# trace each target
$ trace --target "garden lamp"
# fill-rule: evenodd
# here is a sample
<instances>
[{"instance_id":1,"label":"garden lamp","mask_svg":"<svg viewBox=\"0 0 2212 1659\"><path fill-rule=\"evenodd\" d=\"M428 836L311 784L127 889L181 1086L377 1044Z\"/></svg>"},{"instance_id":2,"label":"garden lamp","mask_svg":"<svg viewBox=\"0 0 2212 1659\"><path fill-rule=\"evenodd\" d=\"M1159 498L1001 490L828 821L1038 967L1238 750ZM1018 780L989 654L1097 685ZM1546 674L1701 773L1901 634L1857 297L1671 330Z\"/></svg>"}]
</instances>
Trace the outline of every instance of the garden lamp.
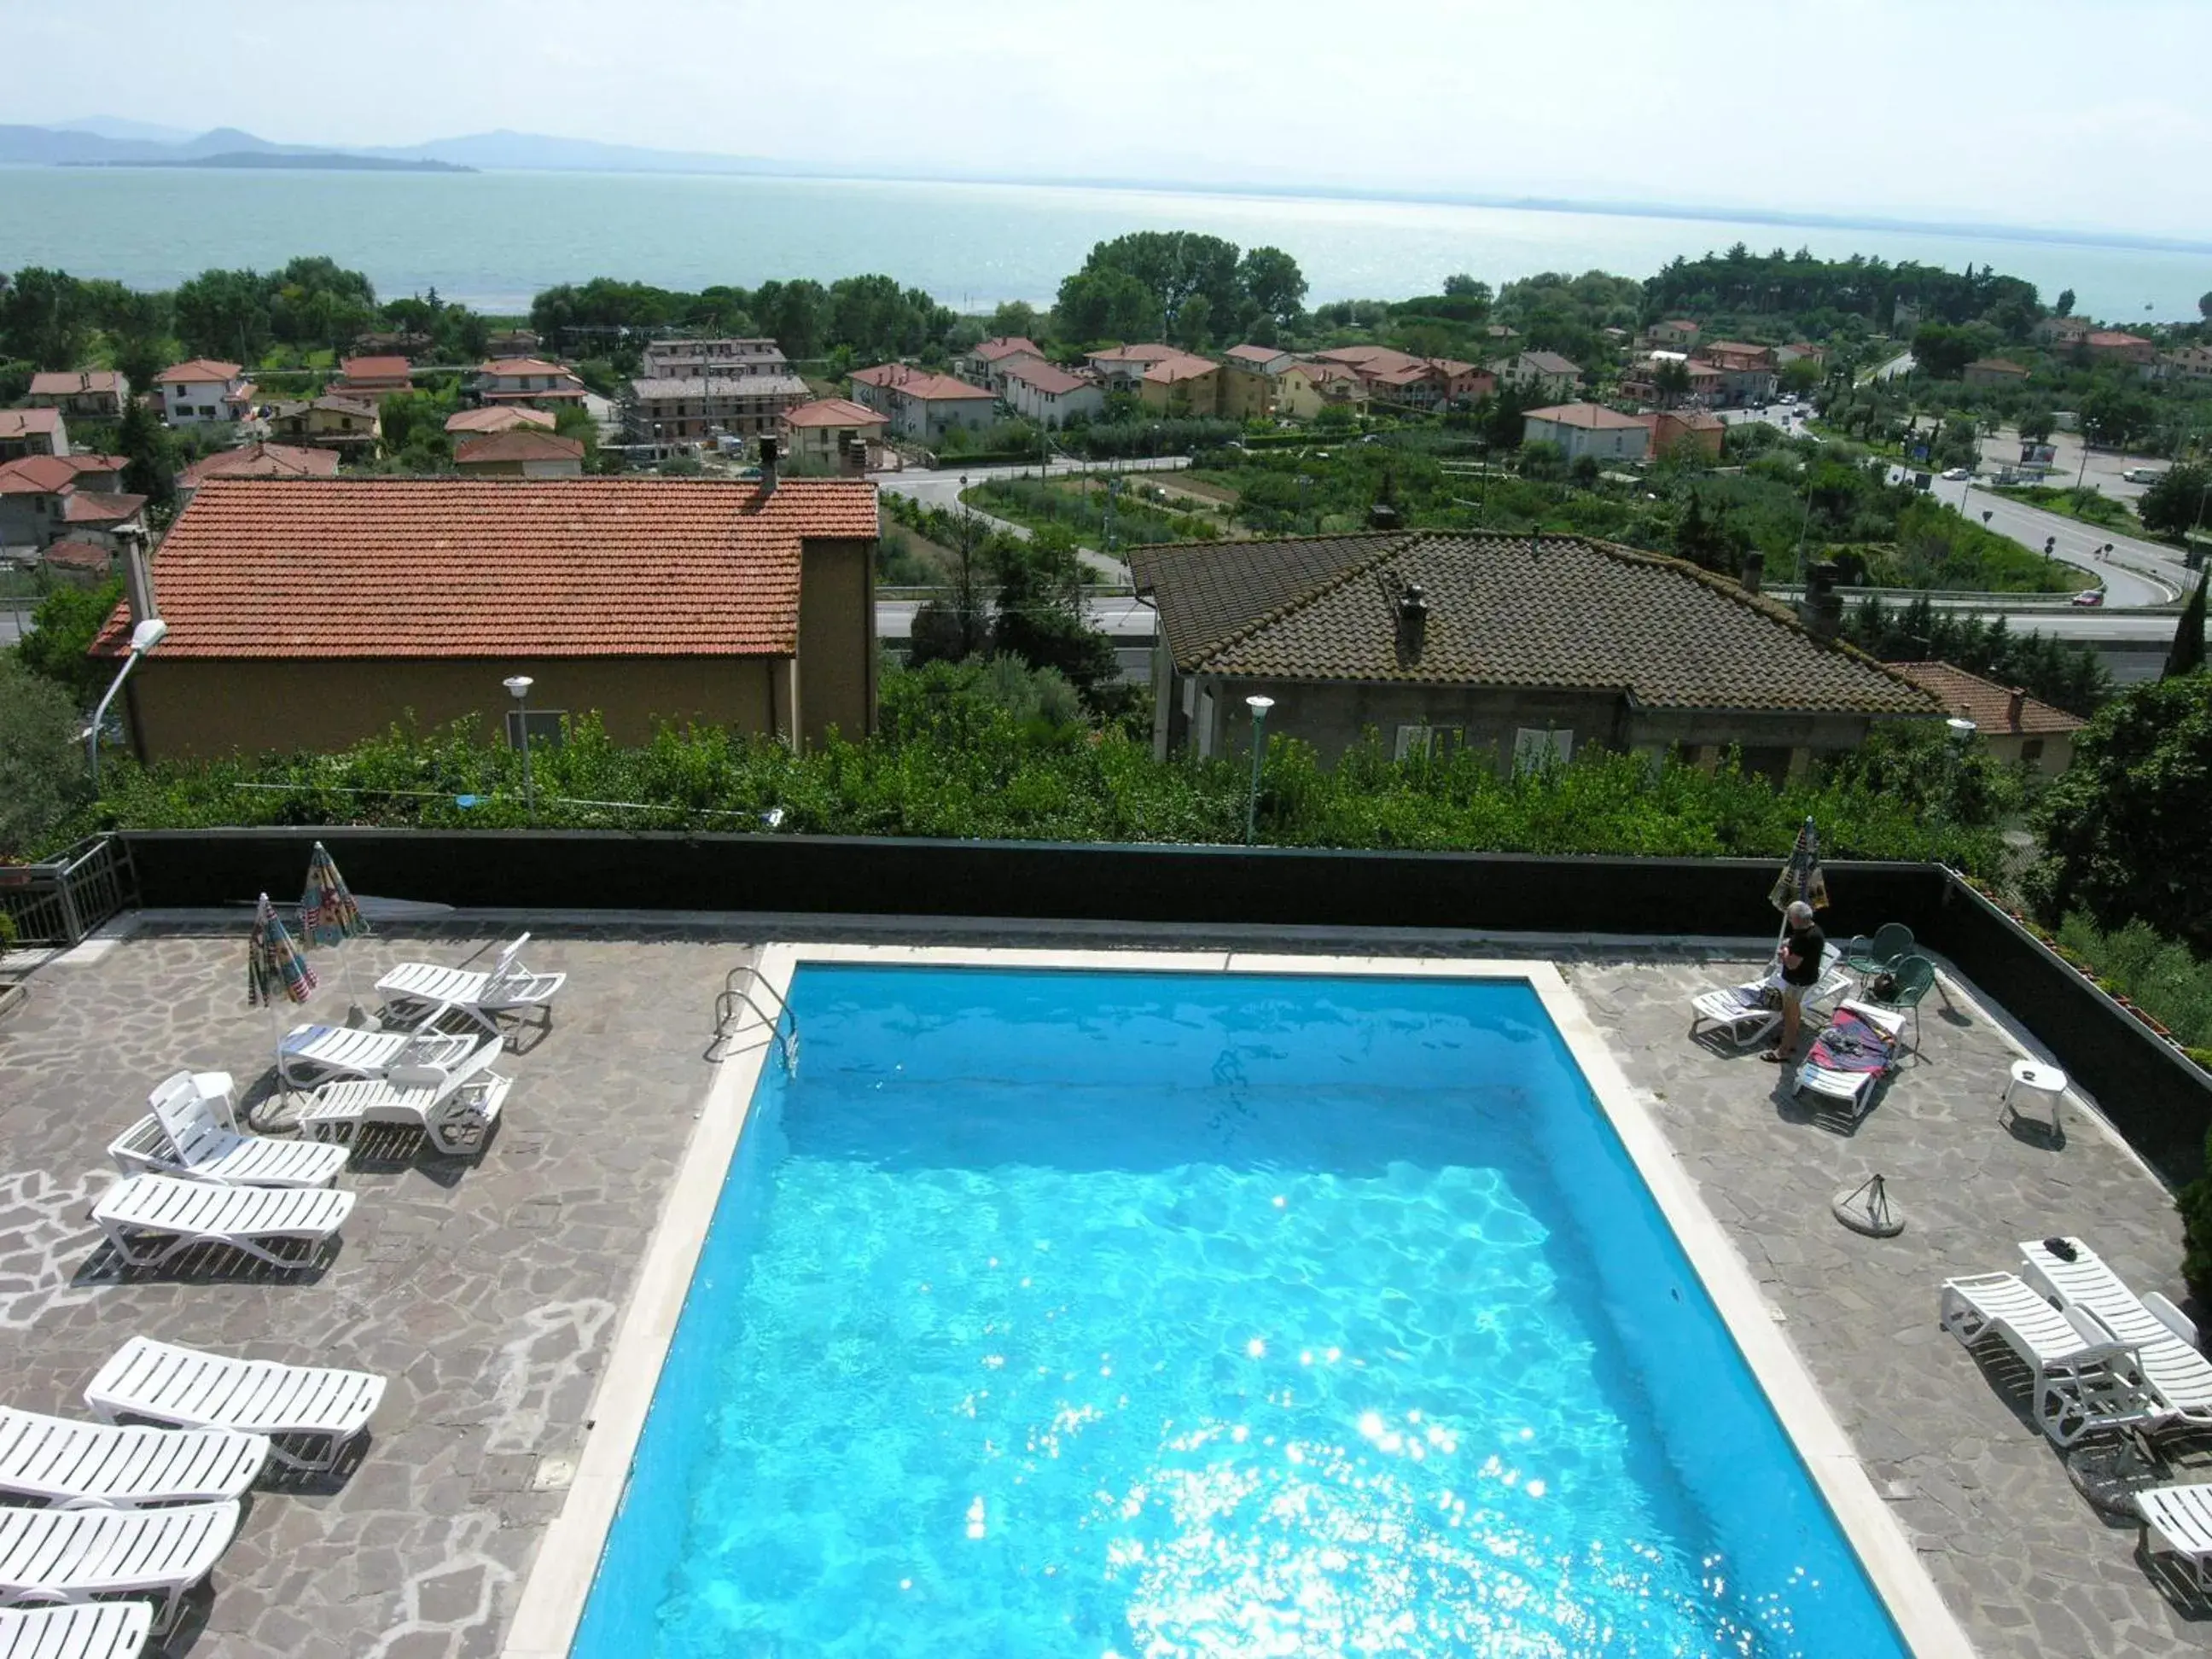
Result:
<instances>
[{"instance_id":1,"label":"garden lamp","mask_svg":"<svg viewBox=\"0 0 2212 1659\"><path fill-rule=\"evenodd\" d=\"M86 734L91 780L96 795L99 786L99 741L108 708L139 659L156 649L167 636L167 623L156 617L140 621L131 631L127 658L100 702Z\"/></svg>"},{"instance_id":2,"label":"garden lamp","mask_svg":"<svg viewBox=\"0 0 2212 1659\"><path fill-rule=\"evenodd\" d=\"M1248 801L1246 846L1255 845L1256 827L1256 809L1266 742L1265 724L1267 714L1273 706L1274 699L1257 694L1246 697L1247 707L1251 710L1253 723L1251 779Z\"/></svg>"},{"instance_id":3,"label":"garden lamp","mask_svg":"<svg viewBox=\"0 0 2212 1659\"><path fill-rule=\"evenodd\" d=\"M534 682L531 677L518 675L506 678L502 684L516 702L516 722L520 730L525 779L526 819L534 826L534 782L532 775L526 700Z\"/></svg>"}]
</instances>

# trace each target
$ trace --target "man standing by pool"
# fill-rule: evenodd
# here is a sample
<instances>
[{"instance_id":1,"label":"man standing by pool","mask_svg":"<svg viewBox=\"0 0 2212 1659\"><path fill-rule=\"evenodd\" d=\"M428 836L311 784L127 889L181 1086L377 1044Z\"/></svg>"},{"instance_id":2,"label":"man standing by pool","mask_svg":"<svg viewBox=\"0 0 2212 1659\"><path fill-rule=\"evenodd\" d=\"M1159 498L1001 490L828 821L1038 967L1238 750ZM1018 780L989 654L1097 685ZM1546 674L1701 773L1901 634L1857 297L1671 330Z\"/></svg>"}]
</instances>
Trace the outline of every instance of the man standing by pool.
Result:
<instances>
[{"instance_id":1,"label":"man standing by pool","mask_svg":"<svg viewBox=\"0 0 2212 1659\"><path fill-rule=\"evenodd\" d=\"M1780 950L1782 976L1782 1027L1775 1046L1764 1053L1763 1060L1780 1064L1793 1055L1800 1033L1802 1002L1808 989L1818 983L1826 940L1816 924L1812 906L1801 900L1790 904L1784 913L1785 930Z\"/></svg>"}]
</instances>

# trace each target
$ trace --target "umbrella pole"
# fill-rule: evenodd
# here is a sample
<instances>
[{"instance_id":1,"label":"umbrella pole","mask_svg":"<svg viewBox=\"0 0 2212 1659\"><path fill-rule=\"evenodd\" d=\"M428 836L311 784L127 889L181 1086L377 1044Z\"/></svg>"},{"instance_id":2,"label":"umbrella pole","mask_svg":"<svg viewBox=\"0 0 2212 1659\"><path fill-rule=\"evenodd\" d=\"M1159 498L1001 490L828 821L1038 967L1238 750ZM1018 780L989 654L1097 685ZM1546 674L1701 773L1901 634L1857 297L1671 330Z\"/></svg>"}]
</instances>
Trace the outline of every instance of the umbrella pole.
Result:
<instances>
[{"instance_id":1,"label":"umbrella pole","mask_svg":"<svg viewBox=\"0 0 2212 1659\"><path fill-rule=\"evenodd\" d=\"M349 996L348 1024L356 1029L366 1028L370 1023L369 1016L362 1004L351 968L349 940L341 942L335 951L340 958Z\"/></svg>"}]
</instances>

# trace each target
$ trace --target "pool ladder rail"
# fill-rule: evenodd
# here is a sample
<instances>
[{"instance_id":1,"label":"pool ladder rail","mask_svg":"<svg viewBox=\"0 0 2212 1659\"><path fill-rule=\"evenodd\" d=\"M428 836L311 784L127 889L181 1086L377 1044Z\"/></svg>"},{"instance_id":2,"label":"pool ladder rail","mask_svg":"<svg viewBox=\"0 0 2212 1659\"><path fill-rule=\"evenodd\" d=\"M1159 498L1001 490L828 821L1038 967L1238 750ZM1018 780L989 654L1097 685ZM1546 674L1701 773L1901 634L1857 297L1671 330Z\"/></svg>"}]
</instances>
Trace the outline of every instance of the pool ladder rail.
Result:
<instances>
[{"instance_id":1,"label":"pool ladder rail","mask_svg":"<svg viewBox=\"0 0 2212 1659\"><path fill-rule=\"evenodd\" d=\"M770 1037L781 1057L787 1074L795 1077L798 1060L798 1033L796 1018L781 994L760 975L757 966L749 963L731 969L715 1000L715 1030L708 1057L719 1061L743 1013L750 1012L769 1028ZM773 1002L773 1012L756 999L756 992L763 993Z\"/></svg>"}]
</instances>

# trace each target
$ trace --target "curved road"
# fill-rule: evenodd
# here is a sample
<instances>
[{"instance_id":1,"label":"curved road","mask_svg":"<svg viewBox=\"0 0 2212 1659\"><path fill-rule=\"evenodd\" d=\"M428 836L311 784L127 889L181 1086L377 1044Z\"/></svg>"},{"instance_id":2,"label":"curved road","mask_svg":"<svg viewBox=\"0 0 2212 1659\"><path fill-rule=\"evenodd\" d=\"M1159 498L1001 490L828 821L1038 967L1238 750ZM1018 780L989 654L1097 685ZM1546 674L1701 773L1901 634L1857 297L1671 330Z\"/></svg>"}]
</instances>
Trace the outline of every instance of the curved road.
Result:
<instances>
[{"instance_id":1,"label":"curved road","mask_svg":"<svg viewBox=\"0 0 2212 1659\"><path fill-rule=\"evenodd\" d=\"M1036 465L1018 464L873 472L867 476L887 492L905 495L921 503L949 510L958 508L963 485L1036 472ZM1188 457L1170 456L1129 459L1107 466L1098 463L1062 459L1052 461L1048 471L1055 477L1083 473L1165 471L1188 467ZM1125 582L1130 578L1127 565L1091 549L1082 549L1079 555L1085 563L1109 577ZM984 527L1027 539L1030 529L971 507L968 509Z\"/></svg>"}]
</instances>

